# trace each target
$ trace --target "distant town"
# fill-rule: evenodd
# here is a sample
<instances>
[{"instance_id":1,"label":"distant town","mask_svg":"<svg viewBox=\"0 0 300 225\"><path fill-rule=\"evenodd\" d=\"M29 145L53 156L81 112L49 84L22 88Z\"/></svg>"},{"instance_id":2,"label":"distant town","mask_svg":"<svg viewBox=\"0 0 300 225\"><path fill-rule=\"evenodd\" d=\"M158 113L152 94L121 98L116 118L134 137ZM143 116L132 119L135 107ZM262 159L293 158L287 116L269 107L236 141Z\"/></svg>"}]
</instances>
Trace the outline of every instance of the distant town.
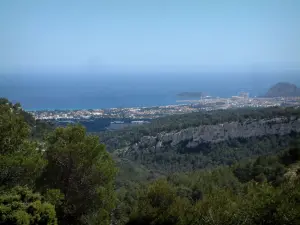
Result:
<instances>
[{"instance_id":1,"label":"distant town","mask_svg":"<svg viewBox=\"0 0 300 225\"><path fill-rule=\"evenodd\" d=\"M253 108L262 107L287 106L300 106L300 97L287 97L265 98L250 98L248 93L242 92L237 96L233 96L230 98L219 98L207 96L191 100L178 100L177 104L164 106L121 108L99 109L66 110L56 110L50 111L46 110L38 111L29 111L36 119L43 120L55 120L59 121L76 120L92 120L100 118L113 118L117 120L110 123L122 123L125 118L130 120L133 124L147 123L152 119L164 116L177 114L181 114L202 111L208 111L222 109L226 109L248 107L255 107Z\"/></svg>"}]
</instances>

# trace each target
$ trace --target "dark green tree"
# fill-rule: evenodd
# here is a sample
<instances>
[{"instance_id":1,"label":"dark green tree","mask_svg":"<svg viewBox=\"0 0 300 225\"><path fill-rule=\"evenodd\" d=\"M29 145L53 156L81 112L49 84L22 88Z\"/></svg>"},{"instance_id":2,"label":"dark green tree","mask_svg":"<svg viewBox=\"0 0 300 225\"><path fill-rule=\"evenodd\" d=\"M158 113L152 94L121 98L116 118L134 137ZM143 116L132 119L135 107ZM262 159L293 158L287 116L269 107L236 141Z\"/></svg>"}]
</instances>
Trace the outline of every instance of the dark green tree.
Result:
<instances>
[{"instance_id":1,"label":"dark green tree","mask_svg":"<svg viewBox=\"0 0 300 225\"><path fill-rule=\"evenodd\" d=\"M114 163L109 154L105 151L105 146L99 143L99 138L95 136L87 135L85 129L81 126L69 126L65 128L57 128L47 139L47 145L46 157L48 164L41 178L38 183L43 192L50 189L58 189L63 195L62 204L56 205L59 223L68 224L109 224L110 218L110 214L115 205L114 180L116 173L116 169Z\"/></svg>"},{"instance_id":2,"label":"dark green tree","mask_svg":"<svg viewBox=\"0 0 300 225\"><path fill-rule=\"evenodd\" d=\"M0 186L2 187L9 188L18 185L25 185L34 186L35 180L40 174L46 162L43 158L41 149L36 142L29 140L30 134L30 128L24 119L20 105L15 106L8 102L5 102L2 98L0 106Z\"/></svg>"},{"instance_id":3,"label":"dark green tree","mask_svg":"<svg viewBox=\"0 0 300 225\"><path fill-rule=\"evenodd\" d=\"M54 206L50 203L44 202L40 194L33 193L30 189L23 187L15 187L8 191L0 191L0 224L15 225L56 225L57 223L56 214Z\"/></svg>"},{"instance_id":4,"label":"dark green tree","mask_svg":"<svg viewBox=\"0 0 300 225\"><path fill-rule=\"evenodd\" d=\"M293 163L299 160L300 160L300 139L296 139L298 140L293 140L290 144L290 146L288 150L281 156L281 161L286 165L292 164Z\"/></svg>"}]
</instances>

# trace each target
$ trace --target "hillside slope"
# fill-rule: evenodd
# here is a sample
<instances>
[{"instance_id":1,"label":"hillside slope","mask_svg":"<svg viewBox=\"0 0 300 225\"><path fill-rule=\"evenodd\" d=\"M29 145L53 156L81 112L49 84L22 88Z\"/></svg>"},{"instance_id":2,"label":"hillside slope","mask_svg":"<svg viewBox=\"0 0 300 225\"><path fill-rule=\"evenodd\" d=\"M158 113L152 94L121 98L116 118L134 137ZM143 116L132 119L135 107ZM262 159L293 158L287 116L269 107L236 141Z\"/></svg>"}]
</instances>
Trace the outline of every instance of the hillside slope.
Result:
<instances>
[{"instance_id":1,"label":"hillside slope","mask_svg":"<svg viewBox=\"0 0 300 225\"><path fill-rule=\"evenodd\" d=\"M166 118L159 124L155 121L151 126L145 126L138 129L125 130L116 132L115 136L111 133L112 139L107 139L106 143L111 150L116 157L125 158L134 161L136 165L141 164L150 170L159 171L166 174L181 171L189 171L202 168L207 168L222 165L231 165L242 159L283 151L288 145L290 141L296 138L300 132L300 109L290 108L271 108L258 110L248 109L211 112L207 114L187 114L181 117L186 118L186 123L182 120L178 119L173 130L168 127L168 121L174 119ZM132 138L127 138L130 133ZM157 123L157 129L153 124ZM177 128L182 126L182 130ZM114 146L109 146L112 142ZM145 132L139 132L140 129ZM189 127L185 128L187 124Z\"/></svg>"}]
</instances>

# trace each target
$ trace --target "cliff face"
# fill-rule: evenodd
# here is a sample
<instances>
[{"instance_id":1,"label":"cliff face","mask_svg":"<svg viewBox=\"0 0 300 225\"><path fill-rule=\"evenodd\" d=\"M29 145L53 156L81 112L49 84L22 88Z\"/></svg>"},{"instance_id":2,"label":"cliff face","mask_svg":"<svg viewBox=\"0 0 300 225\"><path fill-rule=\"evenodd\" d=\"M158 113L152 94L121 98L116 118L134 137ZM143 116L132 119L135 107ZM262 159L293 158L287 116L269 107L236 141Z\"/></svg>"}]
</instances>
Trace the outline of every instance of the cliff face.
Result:
<instances>
[{"instance_id":1,"label":"cliff face","mask_svg":"<svg viewBox=\"0 0 300 225\"><path fill-rule=\"evenodd\" d=\"M249 120L242 123L238 122L233 122L214 125L204 125L197 127L184 129L179 131L166 133L160 133L156 136L144 136L138 142L117 151L120 156L129 156L135 153L152 153L163 152L170 148L175 151L182 149L190 149L199 148L200 145L206 143L215 143L237 138L246 138L271 135L286 135L292 132L300 133L300 118L294 117L282 117L266 120Z\"/></svg>"}]
</instances>

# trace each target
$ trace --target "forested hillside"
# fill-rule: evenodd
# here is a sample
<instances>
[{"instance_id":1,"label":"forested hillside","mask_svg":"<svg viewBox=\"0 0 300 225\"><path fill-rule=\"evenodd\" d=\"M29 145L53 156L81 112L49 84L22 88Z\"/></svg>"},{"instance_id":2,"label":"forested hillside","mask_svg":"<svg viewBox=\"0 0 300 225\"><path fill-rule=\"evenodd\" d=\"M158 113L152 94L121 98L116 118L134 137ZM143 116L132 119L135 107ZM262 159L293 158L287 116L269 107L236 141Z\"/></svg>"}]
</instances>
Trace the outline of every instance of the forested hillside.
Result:
<instances>
[{"instance_id":1,"label":"forested hillside","mask_svg":"<svg viewBox=\"0 0 300 225\"><path fill-rule=\"evenodd\" d=\"M143 136L155 136L159 133L164 132L179 131L186 128L197 127L203 125L212 125L234 121L243 122L247 120L253 120L270 119L276 117L287 116L300 116L300 108L292 108L273 107L269 108L244 108L236 109L220 110L205 112L199 112L177 115L168 116L156 119L149 124L127 128L121 130L102 132L99 135L102 141L107 144L108 150L115 150L136 142Z\"/></svg>"},{"instance_id":2,"label":"forested hillside","mask_svg":"<svg viewBox=\"0 0 300 225\"><path fill-rule=\"evenodd\" d=\"M107 224L122 225L138 224L151 225L203 225L220 225L285 224L300 225L300 140L298 134L294 132L285 135L233 140L217 143L205 149L201 154L185 153L176 153L180 158L174 159L174 154L169 157L170 161L162 160L163 164L149 158L147 162L125 158L109 153L99 141L99 137L87 134L84 128L79 125L42 130L44 134L33 134L33 128L38 122L24 112L19 105L3 101L0 108L0 224L27 225L63 225L70 224L85 225ZM298 117L299 109L288 109L276 108L263 110L235 111L230 114L226 111L211 112L207 115L221 115L214 123L226 122L222 115L235 115L241 120L268 118L287 116ZM200 114L160 119L162 128L154 128L160 124L155 122L149 127L141 127L137 129L157 129L157 133L167 129L177 117L178 124L174 126L179 130L185 126L184 118L195 117L204 122ZM173 172L169 167L174 167L184 172ZM196 119L191 119L196 126L202 123ZM188 127L192 125L187 118ZM170 121L164 125L162 121ZM158 168L165 168L160 172Z\"/></svg>"},{"instance_id":3,"label":"forested hillside","mask_svg":"<svg viewBox=\"0 0 300 225\"><path fill-rule=\"evenodd\" d=\"M96 136L86 135L84 127L78 126L58 128L40 139L41 134L32 136L33 128L38 122L34 121L21 109L19 104L14 105L3 101L0 108L0 224L30 225L35 224L43 225L48 224L110 224L110 212L115 206L115 195L114 188L115 176L117 171L114 162Z\"/></svg>"},{"instance_id":4,"label":"forested hillside","mask_svg":"<svg viewBox=\"0 0 300 225\"><path fill-rule=\"evenodd\" d=\"M192 171L196 169L209 168L222 165L232 165L243 159L255 157L262 155L273 154L282 151L288 146L289 142L298 138L300 129L300 108L288 108L274 107L276 108L256 109L247 108L245 109L223 110L208 112L202 112L166 117L155 120L150 124L118 131L102 133L100 135L100 140L104 142L109 150L115 155L121 158L126 158L136 163L144 165L148 169L155 173L158 171L163 174L167 174L175 172L181 172Z\"/></svg>"},{"instance_id":5,"label":"forested hillside","mask_svg":"<svg viewBox=\"0 0 300 225\"><path fill-rule=\"evenodd\" d=\"M120 194L128 204L123 204L123 208L119 208L119 212L127 212L129 206L131 206L127 224L206 224L223 224L245 224L249 225L258 224L300 224L300 218L299 214L300 210L299 192L300 184L300 166L297 162L299 159L300 148L299 143L294 143L290 149L283 153L275 156L264 157L260 157L255 160L238 164L231 167L224 167L211 170L196 171L191 173L175 173L163 179L159 179L145 186L141 186L137 195L133 195L137 191Z\"/></svg>"}]
</instances>

